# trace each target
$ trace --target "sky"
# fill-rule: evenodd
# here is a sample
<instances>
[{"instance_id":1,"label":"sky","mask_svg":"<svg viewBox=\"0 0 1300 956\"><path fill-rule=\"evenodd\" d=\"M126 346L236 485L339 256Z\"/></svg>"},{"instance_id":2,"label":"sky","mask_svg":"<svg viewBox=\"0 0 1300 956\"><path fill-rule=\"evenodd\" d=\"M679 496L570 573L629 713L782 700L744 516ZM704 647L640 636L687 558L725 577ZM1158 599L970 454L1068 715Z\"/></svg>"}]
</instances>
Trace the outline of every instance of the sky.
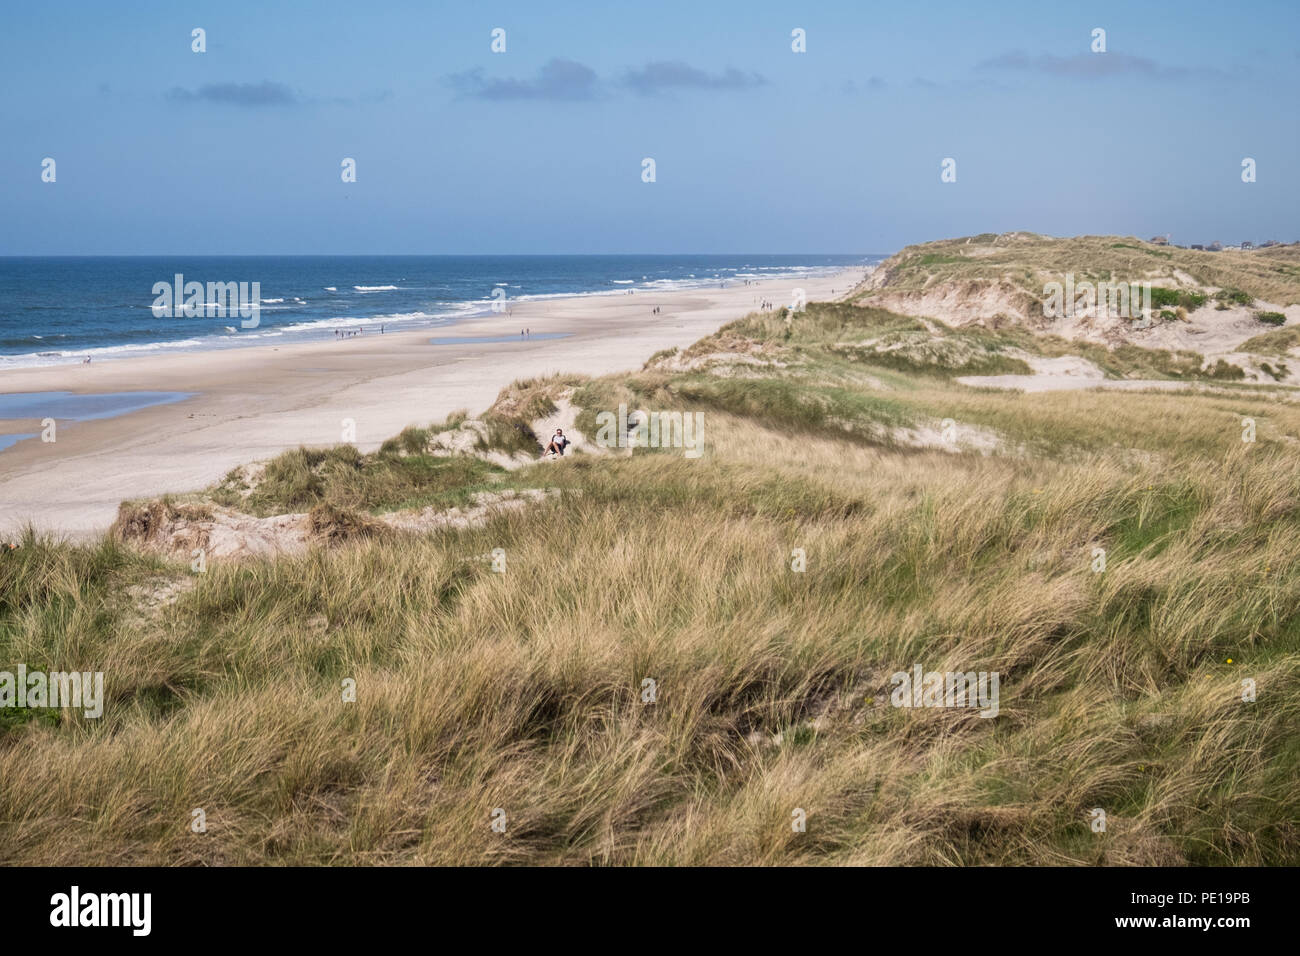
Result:
<instances>
[{"instance_id":1,"label":"sky","mask_svg":"<svg viewBox=\"0 0 1300 956\"><path fill-rule=\"evenodd\" d=\"M44 1L0 8L0 255L716 253L887 253L913 242L988 232L1169 235L1178 243L1300 238L1300 2L1213 2L729 2L535 2L147 0L125 3ZM356 160L356 182L343 182L343 160ZM955 160L955 182L942 182L943 160ZM1241 181L1245 158L1255 160L1255 182ZM1093 51L1095 29L1105 30L1105 53ZM804 31L806 52L792 50L794 30ZM654 182L642 181L645 158L654 159ZM504 30L505 52L491 50L496 29ZM192 50L201 27L207 51Z\"/></svg>"}]
</instances>

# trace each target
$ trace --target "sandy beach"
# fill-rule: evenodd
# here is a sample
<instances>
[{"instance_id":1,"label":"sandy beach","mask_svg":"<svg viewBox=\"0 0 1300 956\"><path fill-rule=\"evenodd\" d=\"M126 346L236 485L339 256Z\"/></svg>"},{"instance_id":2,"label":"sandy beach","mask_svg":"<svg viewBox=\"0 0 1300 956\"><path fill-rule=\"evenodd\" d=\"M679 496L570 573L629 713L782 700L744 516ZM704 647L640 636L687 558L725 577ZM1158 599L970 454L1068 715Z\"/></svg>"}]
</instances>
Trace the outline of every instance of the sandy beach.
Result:
<instances>
[{"instance_id":1,"label":"sandy beach","mask_svg":"<svg viewBox=\"0 0 1300 956\"><path fill-rule=\"evenodd\" d=\"M64 390L79 393L170 391L196 393L188 399L107 419L57 422L57 441L24 440L0 452L0 532L11 533L30 521L39 531L73 539L90 538L110 526L121 500L203 488L241 463L268 458L293 447L334 445L342 441L345 418L355 423L356 447L367 452L408 425L434 423L456 409L482 412L512 380L556 373L602 374L638 367L657 350L686 346L756 308L762 297L787 305L797 284L813 302L846 292L866 270L852 269L827 278L775 279L724 288L561 298L513 303L511 313L471 319L449 326L338 339L326 332L320 341L283 346L263 346L6 371L0 378L0 393ZM0 420L0 433L40 433L40 419ZM507 342L432 344L431 339L509 336ZM564 334L563 338L519 340L523 326L535 334Z\"/></svg>"}]
</instances>

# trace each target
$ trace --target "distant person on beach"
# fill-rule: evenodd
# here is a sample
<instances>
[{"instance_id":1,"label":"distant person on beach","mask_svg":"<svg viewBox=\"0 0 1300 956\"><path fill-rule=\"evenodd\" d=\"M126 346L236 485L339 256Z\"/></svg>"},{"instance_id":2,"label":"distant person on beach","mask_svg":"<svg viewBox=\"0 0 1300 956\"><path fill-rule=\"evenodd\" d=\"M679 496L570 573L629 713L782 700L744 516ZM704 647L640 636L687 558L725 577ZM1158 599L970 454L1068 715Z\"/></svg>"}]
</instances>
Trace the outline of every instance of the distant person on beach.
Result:
<instances>
[{"instance_id":1,"label":"distant person on beach","mask_svg":"<svg viewBox=\"0 0 1300 956\"><path fill-rule=\"evenodd\" d=\"M563 456L564 450L570 442L563 434L562 429L557 428L546 448L544 455L554 452L558 456Z\"/></svg>"}]
</instances>

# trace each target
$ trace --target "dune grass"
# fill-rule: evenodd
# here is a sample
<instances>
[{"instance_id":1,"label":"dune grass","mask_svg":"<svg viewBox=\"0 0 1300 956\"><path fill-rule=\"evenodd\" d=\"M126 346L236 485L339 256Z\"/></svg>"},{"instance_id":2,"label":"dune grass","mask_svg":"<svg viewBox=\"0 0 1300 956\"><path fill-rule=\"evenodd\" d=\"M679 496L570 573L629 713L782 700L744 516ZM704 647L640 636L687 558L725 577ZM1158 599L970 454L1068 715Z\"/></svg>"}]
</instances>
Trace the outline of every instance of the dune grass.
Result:
<instances>
[{"instance_id":1,"label":"dune grass","mask_svg":"<svg viewBox=\"0 0 1300 956\"><path fill-rule=\"evenodd\" d=\"M1245 341L1238 347L1237 351L1268 355L1287 356L1291 350L1300 345L1300 325L1271 330L1255 336Z\"/></svg>"},{"instance_id":2,"label":"dune grass","mask_svg":"<svg viewBox=\"0 0 1300 956\"><path fill-rule=\"evenodd\" d=\"M1222 290L1221 301L1249 305L1255 298L1282 305L1300 304L1300 246L1290 245L1258 250L1211 252L1156 245L1131 237L1095 236L1059 238L1029 233L1006 233L937 241L911 246L882 263L876 282L883 281L890 291L920 291L943 283L959 289L981 283L1004 282L1023 291L1026 303L1040 303L1045 281L1061 281L1068 272L1079 281L1152 281L1155 304L1172 303L1190 309L1205 304L1205 297L1195 290L1177 288L1186 277L1206 289ZM870 304L869 293L862 301Z\"/></svg>"},{"instance_id":3,"label":"dune grass","mask_svg":"<svg viewBox=\"0 0 1300 956\"><path fill-rule=\"evenodd\" d=\"M260 516L309 511L319 505L341 510L375 512L436 505L447 508L464 502L476 491L505 486L505 469L473 457L439 457L428 453L422 439L425 429L409 428L375 454L363 455L351 444L325 449L298 448L268 461L264 476L251 488L241 470L233 471L212 493L213 502Z\"/></svg>"},{"instance_id":4,"label":"dune grass","mask_svg":"<svg viewBox=\"0 0 1300 956\"><path fill-rule=\"evenodd\" d=\"M862 310L817 306L790 320L754 315L685 353L662 355L641 371L573 385L584 416L617 403L704 411L705 457L644 448L629 456L576 455L522 472L560 497L473 528L358 540L279 560L212 561L203 575L105 541L79 548L29 537L0 555L0 667L102 669L107 701L98 721L71 711L0 711L0 863L317 864L1297 864L1300 855L1300 518L1299 409L1282 394L1080 393L1028 396L967 389L947 376L836 353L837 342L869 340L894 320ZM482 481L477 458L425 461L419 440L400 438L386 453L292 452L268 471L258 508L335 504L380 511L405 495L437 497L454 478ZM1001 712L891 707L890 675L918 664L937 671L998 671ZM945 417L995 430L1004 443L994 455L919 449L870 437ZM758 361L704 370L667 363L720 352ZM546 383L519 383L504 403L522 415ZM1090 810L1106 810L1107 832L1090 831ZM191 832L193 810L205 811L207 833ZM1243 418L1256 420L1256 441L1242 442ZM176 596L151 608L140 590ZM506 832L491 829L494 810L505 811Z\"/></svg>"}]
</instances>

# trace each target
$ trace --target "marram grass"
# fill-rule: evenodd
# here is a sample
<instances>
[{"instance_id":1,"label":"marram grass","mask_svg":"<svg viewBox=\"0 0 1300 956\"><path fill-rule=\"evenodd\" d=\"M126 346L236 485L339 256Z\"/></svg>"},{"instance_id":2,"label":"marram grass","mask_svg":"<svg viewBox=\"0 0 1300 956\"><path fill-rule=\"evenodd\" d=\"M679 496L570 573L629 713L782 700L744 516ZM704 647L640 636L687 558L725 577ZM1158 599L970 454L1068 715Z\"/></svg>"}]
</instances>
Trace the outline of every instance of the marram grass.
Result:
<instances>
[{"instance_id":1,"label":"marram grass","mask_svg":"<svg viewBox=\"0 0 1300 956\"><path fill-rule=\"evenodd\" d=\"M747 394L733 372L650 369L584 384L576 398L589 415L609 400L705 411L705 457L692 461L671 450L567 458L513 474L513 483L561 489L560 497L466 530L353 539L296 557L189 564L146 557L111 538L80 548L28 536L0 558L0 667L103 670L107 701L98 721L71 711L0 711L0 864L1297 864L1300 856L1300 523L1299 410L1280 393L1064 393L1030 396L965 389L940 372L846 361L833 346L869 336L815 307L770 342L749 319L697 354L747 347L775 361L743 370L760 385ZM423 460L416 432L375 456L289 454L277 463L254 506L369 511L454 497L455 481L477 488L493 476L474 459L448 467ZM930 669L1000 673L1000 713L890 706L890 675L919 663ZM992 454L913 448L880 435L946 417L991 431L1003 442ZM530 386L525 382L503 399L524 408ZM1242 418L1256 420L1256 442L1242 442ZM1105 833L1088 826L1094 807L1106 810ZM505 549L506 572L491 570L494 548ZM355 681L356 703L342 701L343 681ZM207 832L191 831L194 810L202 809ZM1243 679L1254 680L1256 700L1242 701ZM806 554L806 571L791 570L795 548Z\"/></svg>"}]
</instances>

